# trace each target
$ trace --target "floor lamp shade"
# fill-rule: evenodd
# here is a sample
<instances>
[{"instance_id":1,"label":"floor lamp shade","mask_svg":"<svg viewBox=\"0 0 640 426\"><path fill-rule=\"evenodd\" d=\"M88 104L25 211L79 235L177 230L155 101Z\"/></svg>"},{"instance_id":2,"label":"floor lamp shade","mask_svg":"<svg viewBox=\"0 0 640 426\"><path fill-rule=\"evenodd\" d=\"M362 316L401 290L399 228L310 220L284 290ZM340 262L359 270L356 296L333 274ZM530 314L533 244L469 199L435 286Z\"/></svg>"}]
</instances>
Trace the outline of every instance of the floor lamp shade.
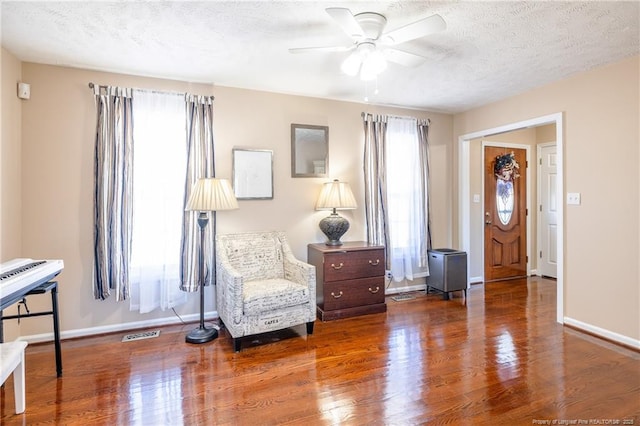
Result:
<instances>
[{"instance_id":1,"label":"floor lamp shade","mask_svg":"<svg viewBox=\"0 0 640 426\"><path fill-rule=\"evenodd\" d=\"M205 178L197 181L193 188L185 210L190 211L213 211L234 209L238 209L238 204L229 181L227 179Z\"/></svg>"},{"instance_id":2,"label":"floor lamp shade","mask_svg":"<svg viewBox=\"0 0 640 426\"><path fill-rule=\"evenodd\" d=\"M212 211L238 209L238 204L229 181L225 179L209 178L199 179L193 187L185 209L187 211L199 211L198 222L200 230L199 261L199 280L204 280L204 258L203 248L205 240L205 229L209 221L207 212ZM200 321L199 328L192 330L186 337L186 342L191 343L205 343L214 339L218 336L217 330L213 328L206 328L204 321L204 283L200 281ZM213 255L215 259L215 222L214 220L213 237L214 240ZM215 281L215 274L213 277Z\"/></svg>"},{"instance_id":3,"label":"floor lamp shade","mask_svg":"<svg viewBox=\"0 0 640 426\"><path fill-rule=\"evenodd\" d=\"M316 204L316 210L332 210L332 214L320 221L319 226L321 230L328 238L326 245L335 246L343 245L340 239L349 228L349 224L348 220L338 215L336 211L339 210L356 209L357 205L355 198L348 183L335 180L324 184Z\"/></svg>"}]
</instances>

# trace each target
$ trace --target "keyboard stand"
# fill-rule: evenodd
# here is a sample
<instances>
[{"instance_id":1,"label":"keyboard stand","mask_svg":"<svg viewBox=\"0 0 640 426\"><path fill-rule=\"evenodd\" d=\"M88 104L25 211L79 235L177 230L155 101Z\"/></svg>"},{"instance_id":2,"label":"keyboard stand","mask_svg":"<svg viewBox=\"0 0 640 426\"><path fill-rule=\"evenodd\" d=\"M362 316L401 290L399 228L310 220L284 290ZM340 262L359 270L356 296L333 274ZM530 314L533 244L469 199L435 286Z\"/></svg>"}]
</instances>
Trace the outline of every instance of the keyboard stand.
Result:
<instances>
[{"instance_id":1,"label":"keyboard stand","mask_svg":"<svg viewBox=\"0 0 640 426\"><path fill-rule=\"evenodd\" d=\"M0 309L0 343L4 343L3 328L3 324L4 320L16 319L48 315L53 315L54 341L55 347L56 367L57 377L62 377L62 363L60 337L57 296L57 287L58 283L55 281L50 281L39 285L28 292L24 296L43 294L50 291L52 300L52 310L48 311L6 316L2 316L2 312Z\"/></svg>"}]
</instances>

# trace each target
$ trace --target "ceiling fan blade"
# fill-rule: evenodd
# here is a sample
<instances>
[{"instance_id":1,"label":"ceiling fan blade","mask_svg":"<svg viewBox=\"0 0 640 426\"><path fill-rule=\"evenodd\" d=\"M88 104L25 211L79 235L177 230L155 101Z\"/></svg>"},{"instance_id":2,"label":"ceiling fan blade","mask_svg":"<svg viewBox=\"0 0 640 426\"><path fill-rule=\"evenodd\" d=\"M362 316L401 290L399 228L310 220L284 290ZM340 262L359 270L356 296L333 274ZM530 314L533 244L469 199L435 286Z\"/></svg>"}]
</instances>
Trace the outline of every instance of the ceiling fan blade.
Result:
<instances>
[{"instance_id":1,"label":"ceiling fan blade","mask_svg":"<svg viewBox=\"0 0 640 426\"><path fill-rule=\"evenodd\" d=\"M358 23L350 10L346 8L327 8L326 11L337 23L346 34L353 38L360 38L364 37L364 32L361 27Z\"/></svg>"},{"instance_id":2,"label":"ceiling fan blade","mask_svg":"<svg viewBox=\"0 0 640 426\"><path fill-rule=\"evenodd\" d=\"M305 53L329 52L346 52L352 50L355 46L327 46L325 47L315 47L293 48L288 48L289 52L294 54Z\"/></svg>"},{"instance_id":3,"label":"ceiling fan blade","mask_svg":"<svg viewBox=\"0 0 640 426\"><path fill-rule=\"evenodd\" d=\"M427 58L422 56L400 50L391 48L387 48L383 50L384 57L389 61L394 62L407 67L415 67L421 65Z\"/></svg>"},{"instance_id":4,"label":"ceiling fan blade","mask_svg":"<svg viewBox=\"0 0 640 426\"><path fill-rule=\"evenodd\" d=\"M446 29L446 23L440 15L434 13L434 15L412 23L400 28L384 34L381 38L386 45L394 45L422 37Z\"/></svg>"}]
</instances>

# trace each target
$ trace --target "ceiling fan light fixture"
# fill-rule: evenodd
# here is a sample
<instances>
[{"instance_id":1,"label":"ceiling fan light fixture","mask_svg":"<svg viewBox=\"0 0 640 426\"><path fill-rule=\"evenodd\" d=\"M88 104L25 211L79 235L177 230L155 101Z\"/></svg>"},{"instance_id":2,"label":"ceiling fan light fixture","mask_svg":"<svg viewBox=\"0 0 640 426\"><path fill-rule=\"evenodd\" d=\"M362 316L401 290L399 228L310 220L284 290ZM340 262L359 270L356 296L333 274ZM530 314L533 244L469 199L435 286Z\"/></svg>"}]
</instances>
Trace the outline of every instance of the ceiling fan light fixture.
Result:
<instances>
[{"instance_id":1,"label":"ceiling fan light fixture","mask_svg":"<svg viewBox=\"0 0 640 426\"><path fill-rule=\"evenodd\" d=\"M301 48L288 49L291 53L316 52L338 52L353 51L341 64L341 69L344 74L351 76L359 75L361 80L373 80L387 68L387 60L408 67L414 67L420 65L426 57L391 48L396 45L423 37L446 29L446 23L442 17L436 14L410 23L391 31L384 32L388 20L384 15L374 12L362 12L354 15L348 8L338 7L331 7L324 9L338 25L352 40L351 45Z\"/></svg>"},{"instance_id":2,"label":"ceiling fan light fixture","mask_svg":"<svg viewBox=\"0 0 640 426\"><path fill-rule=\"evenodd\" d=\"M387 66L386 60L383 54L377 49L375 44L370 42L363 42L358 45L355 51L350 54L341 64L341 71L347 75L352 76L360 75L360 79L364 81L374 80L378 74L385 70Z\"/></svg>"},{"instance_id":3,"label":"ceiling fan light fixture","mask_svg":"<svg viewBox=\"0 0 640 426\"><path fill-rule=\"evenodd\" d=\"M367 55L367 57L362 61L362 66L360 70L360 79L364 81L368 81L373 80L382 72L386 69L387 65L386 60L383 55L380 51L376 50Z\"/></svg>"},{"instance_id":4,"label":"ceiling fan light fixture","mask_svg":"<svg viewBox=\"0 0 640 426\"><path fill-rule=\"evenodd\" d=\"M360 70L361 62L362 61L357 51L351 54L342 62L341 67L342 72L350 76L356 76Z\"/></svg>"}]
</instances>

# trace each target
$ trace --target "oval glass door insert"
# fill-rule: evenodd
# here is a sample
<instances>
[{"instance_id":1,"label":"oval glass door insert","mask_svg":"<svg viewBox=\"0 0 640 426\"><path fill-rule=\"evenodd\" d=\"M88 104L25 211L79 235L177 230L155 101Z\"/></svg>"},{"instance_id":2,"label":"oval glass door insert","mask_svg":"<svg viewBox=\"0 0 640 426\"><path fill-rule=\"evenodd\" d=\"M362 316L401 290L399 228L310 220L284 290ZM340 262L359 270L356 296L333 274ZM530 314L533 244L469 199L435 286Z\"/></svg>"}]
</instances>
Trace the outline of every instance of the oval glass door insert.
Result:
<instances>
[{"instance_id":1,"label":"oval glass door insert","mask_svg":"<svg viewBox=\"0 0 640 426\"><path fill-rule=\"evenodd\" d=\"M501 179L497 179L496 190L496 201L498 216L502 225L507 225L511 219L514 207L514 189L512 181L506 181Z\"/></svg>"}]
</instances>

